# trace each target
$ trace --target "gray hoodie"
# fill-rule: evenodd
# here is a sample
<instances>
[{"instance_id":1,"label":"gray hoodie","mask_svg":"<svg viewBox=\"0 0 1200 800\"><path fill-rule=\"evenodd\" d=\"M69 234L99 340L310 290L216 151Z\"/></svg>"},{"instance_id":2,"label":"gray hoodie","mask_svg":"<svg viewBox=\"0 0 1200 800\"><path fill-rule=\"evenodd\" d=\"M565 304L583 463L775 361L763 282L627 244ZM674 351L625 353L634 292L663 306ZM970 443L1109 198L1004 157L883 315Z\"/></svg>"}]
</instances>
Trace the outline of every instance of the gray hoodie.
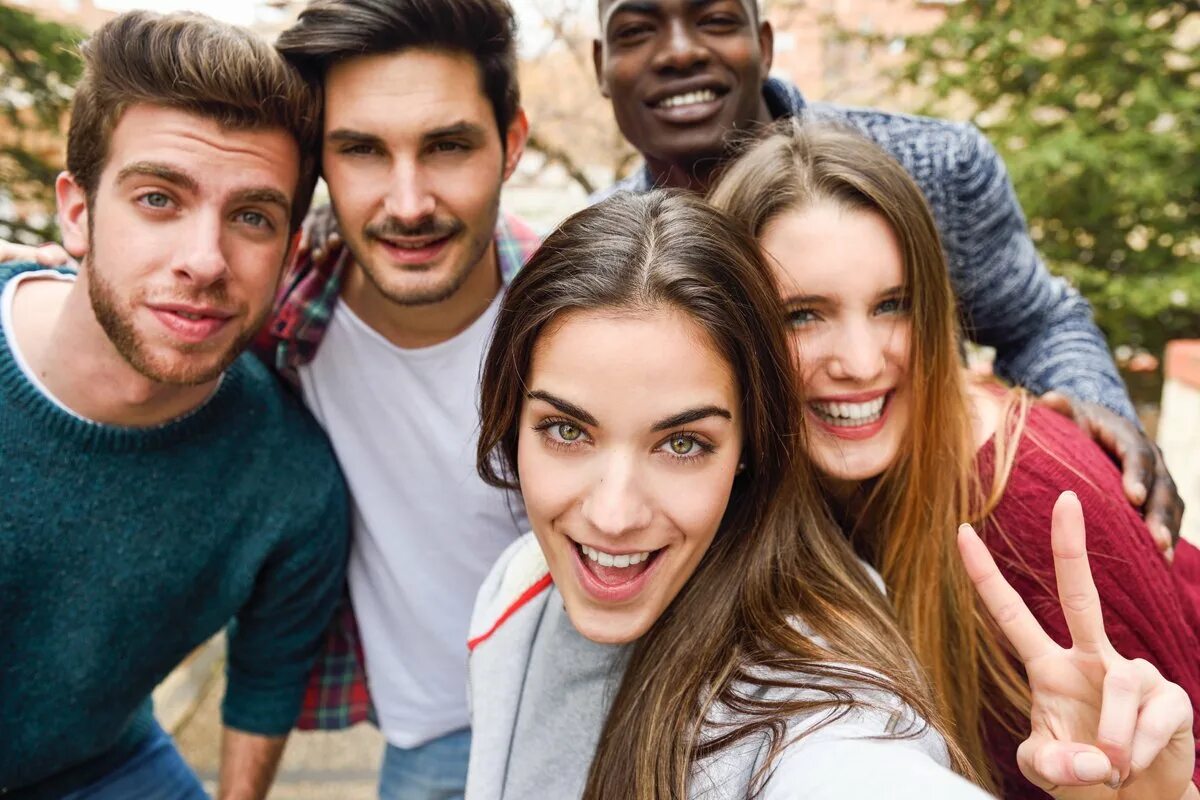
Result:
<instances>
[{"instance_id":1,"label":"gray hoodie","mask_svg":"<svg viewBox=\"0 0 1200 800\"><path fill-rule=\"evenodd\" d=\"M530 533L506 549L480 590L472 618L469 669L473 735L466 800L575 800L581 796L611 698L620 680L626 647L591 643L572 628L536 540ZM896 730L922 729L920 720L894 696L873 691L868 698L878 709L858 709L788 745L770 766L771 772L758 796L761 800L887 798L898 800L978 800L989 795L950 771L944 740L929 727L909 738L875 739ZM689 791L690 800L741 800L748 797L768 752L765 739L752 737L696 764ZM800 734L820 719L812 715L791 720L789 734ZM765 688L747 687L747 693L768 696ZM813 678L812 685L829 684L826 678ZM863 689L850 689L860 698L868 699ZM713 723L723 721L719 709Z\"/></svg>"}]
</instances>

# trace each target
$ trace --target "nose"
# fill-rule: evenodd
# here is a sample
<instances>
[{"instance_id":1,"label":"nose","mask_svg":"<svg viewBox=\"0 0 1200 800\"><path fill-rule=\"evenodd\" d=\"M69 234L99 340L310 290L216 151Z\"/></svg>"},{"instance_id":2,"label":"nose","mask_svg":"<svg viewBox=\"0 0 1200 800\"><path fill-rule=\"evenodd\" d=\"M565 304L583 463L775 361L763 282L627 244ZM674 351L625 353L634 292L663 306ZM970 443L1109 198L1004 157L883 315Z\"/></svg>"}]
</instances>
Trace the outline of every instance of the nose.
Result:
<instances>
[{"instance_id":1,"label":"nose","mask_svg":"<svg viewBox=\"0 0 1200 800\"><path fill-rule=\"evenodd\" d=\"M198 214L181 259L175 268L176 275L186 282L202 287L209 286L223 279L227 276L229 266L223 239L224 231L224 221L221 215L215 211L210 214Z\"/></svg>"},{"instance_id":2,"label":"nose","mask_svg":"<svg viewBox=\"0 0 1200 800\"><path fill-rule=\"evenodd\" d=\"M833 378L862 383L868 383L878 378L886 368L886 341L883 337L888 333L879 326L873 326L869 320L863 320L846 325L841 332L840 340L834 347L831 358L830 371Z\"/></svg>"},{"instance_id":3,"label":"nose","mask_svg":"<svg viewBox=\"0 0 1200 800\"><path fill-rule=\"evenodd\" d=\"M432 216L436 208L436 200L430 189L423 170L416 163L404 163L398 161L392 172L389 190L385 200L385 212L390 216L409 226L415 226Z\"/></svg>"},{"instance_id":4,"label":"nose","mask_svg":"<svg viewBox=\"0 0 1200 800\"><path fill-rule=\"evenodd\" d=\"M632 457L615 455L607 460L592 489L585 497L582 506L582 515L602 535L615 537L643 529L649 525L652 517L651 507L639 484L636 467Z\"/></svg>"},{"instance_id":5,"label":"nose","mask_svg":"<svg viewBox=\"0 0 1200 800\"><path fill-rule=\"evenodd\" d=\"M676 20L669 24L666 42L656 55L655 62L656 69L682 72L688 72L708 63L710 55L689 25L684 21Z\"/></svg>"}]
</instances>

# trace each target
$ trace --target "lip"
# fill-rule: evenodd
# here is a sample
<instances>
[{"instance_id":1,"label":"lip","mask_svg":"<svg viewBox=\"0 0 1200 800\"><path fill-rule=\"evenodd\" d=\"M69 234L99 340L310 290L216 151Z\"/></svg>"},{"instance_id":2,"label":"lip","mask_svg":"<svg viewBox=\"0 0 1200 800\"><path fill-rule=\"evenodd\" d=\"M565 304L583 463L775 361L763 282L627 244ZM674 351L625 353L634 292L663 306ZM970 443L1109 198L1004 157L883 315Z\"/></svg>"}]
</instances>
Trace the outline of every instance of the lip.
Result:
<instances>
[{"instance_id":1,"label":"lip","mask_svg":"<svg viewBox=\"0 0 1200 800\"><path fill-rule=\"evenodd\" d=\"M190 306L183 304L161 304L147 307L160 324L176 338L188 344L199 344L213 338L225 328L233 316L230 312L209 307ZM184 313L202 317L195 320L182 316Z\"/></svg>"},{"instance_id":2,"label":"lip","mask_svg":"<svg viewBox=\"0 0 1200 800\"><path fill-rule=\"evenodd\" d=\"M858 441L870 439L881 431L888 420L894 394L893 389L883 392L874 392L849 395L829 396L818 398L811 398L805 404L805 413L821 430L830 435L845 440ZM810 402L868 402L881 396L886 397L879 419L869 424L858 426L836 426L828 424L811 406Z\"/></svg>"},{"instance_id":3,"label":"lip","mask_svg":"<svg viewBox=\"0 0 1200 800\"><path fill-rule=\"evenodd\" d=\"M411 265L418 264L425 264L435 260L441 256L454 238L454 233L441 238L431 240L418 238L415 242L428 242L422 246L414 248L396 246L386 239L376 237L372 240L388 255L389 259L396 263Z\"/></svg>"},{"instance_id":4,"label":"lip","mask_svg":"<svg viewBox=\"0 0 1200 800\"><path fill-rule=\"evenodd\" d=\"M630 601L641 593L657 570L666 549L661 547L651 555L647 568L636 577L626 583L616 586L608 586L597 580L583 562L584 557L574 541L568 538L566 539L572 553L573 567L577 580L582 588L592 599L604 604L616 604Z\"/></svg>"}]
</instances>

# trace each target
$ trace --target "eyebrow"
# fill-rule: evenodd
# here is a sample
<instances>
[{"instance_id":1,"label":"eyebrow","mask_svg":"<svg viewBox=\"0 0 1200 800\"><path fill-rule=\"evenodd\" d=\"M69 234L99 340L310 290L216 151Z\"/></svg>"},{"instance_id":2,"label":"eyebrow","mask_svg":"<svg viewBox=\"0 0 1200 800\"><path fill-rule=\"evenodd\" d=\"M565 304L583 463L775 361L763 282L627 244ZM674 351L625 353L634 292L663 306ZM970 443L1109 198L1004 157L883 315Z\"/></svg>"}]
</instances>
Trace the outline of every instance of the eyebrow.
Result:
<instances>
[{"instance_id":1,"label":"eyebrow","mask_svg":"<svg viewBox=\"0 0 1200 800\"><path fill-rule=\"evenodd\" d=\"M538 390L529 392L526 398L541 400L553 406L562 413L574 417L585 424L595 426L599 425L598 421L591 415L581 408L548 392Z\"/></svg>"},{"instance_id":2,"label":"eyebrow","mask_svg":"<svg viewBox=\"0 0 1200 800\"><path fill-rule=\"evenodd\" d=\"M237 202L260 204L273 204L279 207L288 215L291 211L291 203L281 191L268 187L255 187L238 192L234 197Z\"/></svg>"},{"instance_id":3,"label":"eyebrow","mask_svg":"<svg viewBox=\"0 0 1200 800\"><path fill-rule=\"evenodd\" d=\"M340 128L331 132L325 137L327 141L336 141L345 143L366 144L381 144L382 140L379 137L350 129Z\"/></svg>"},{"instance_id":4,"label":"eyebrow","mask_svg":"<svg viewBox=\"0 0 1200 800\"><path fill-rule=\"evenodd\" d=\"M480 138L486 135L484 128L472 122L463 120L452 124L434 129L424 134L423 138L427 140L433 140L458 136L468 136L474 138Z\"/></svg>"},{"instance_id":5,"label":"eyebrow","mask_svg":"<svg viewBox=\"0 0 1200 800\"><path fill-rule=\"evenodd\" d=\"M816 304L830 302L830 298L824 295L806 294L796 295L785 297L782 303L786 306ZM885 289L877 294L876 298L883 298L903 294L907 291L905 286L902 284Z\"/></svg>"},{"instance_id":6,"label":"eyebrow","mask_svg":"<svg viewBox=\"0 0 1200 800\"><path fill-rule=\"evenodd\" d=\"M601 20L602 30L607 29L609 21L618 13L628 12L653 16L659 14L661 10L661 3L657 0L620 0L609 7L608 11ZM714 4L722 0L686 0L686 4L689 10L694 11ZM749 11L753 17L757 0L739 0L739 4L743 10ZM750 3L751 8L747 9L747 2Z\"/></svg>"},{"instance_id":7,"label":"eyebrow","mask_svg":"<svg viewBox=\"0 0 1200 800\"><path fill-rule=\"evenodd\" d=\"M651 430L657 432L687 424L711 417L719 417L732 421L732 415L730 411L722 407L714 405L707 405L683 411L652 424ZM553 406L562 413L571 416L588 425L599 426L598 421L586 411L572 403L547 392L538 390L529 392L526 397L543 401Z\"/></svg>"},{"instance_id":8,"label":"eyebrow","mask_svg":"<svg viewBox=\"0 0 1200 800\"><path fill-rule=\"evenodd\" d=\"M119 171L115 182L120 183L133 176L147 176L154 177L193 192L198 189L198 183L193 177L165 163L146 161L140 161L127 165Z\"/></svg>"},{"instance_id":9,"label":"eyebrow","mask_svg":"<svg viewBox=\"0 0 1200 800\"><path fill-rule=\"evenodd\" d=\"M719 417L728 420L732 420L732 415L730 411L719 406L709 405L684 411L662 420L654 424L651 430L656 432L676 427L712 417Z\"/></svg>"}]
</instances>

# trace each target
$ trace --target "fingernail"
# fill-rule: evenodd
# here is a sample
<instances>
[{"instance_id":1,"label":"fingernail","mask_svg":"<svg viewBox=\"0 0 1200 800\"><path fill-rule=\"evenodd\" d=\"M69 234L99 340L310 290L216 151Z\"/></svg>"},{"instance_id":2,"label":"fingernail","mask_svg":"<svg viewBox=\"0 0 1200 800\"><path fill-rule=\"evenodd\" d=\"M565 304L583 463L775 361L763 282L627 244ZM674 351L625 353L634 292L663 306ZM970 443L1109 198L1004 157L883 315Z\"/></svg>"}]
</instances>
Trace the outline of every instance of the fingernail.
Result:
<instances>
[{"instance_id":1,"label":"fingernail","mask_svg":"<svg viewBox=\"0 0 1200 800\"><path fill-rule=\"evenodd\" d=\"M1116 774L1107 758L1100 754L1092 752L1079 752L1073 758L1073 764L1076 778L1081 781L1093 783L1109 779L1112 774Z\"/></svg>"},{"instance_id":2,"label":"fingernail","mask_svg":"<svg viewBox=\"0 0 1200 800\"><path fill-rule=\"evenodd\" d=\"M1121 784L1121 779L1119 771L1113 768L1109 781L1107 782L1107 786L1111 789L1116 790L1120 788Z\"/></svg>"},{"instance_id":3,"label":"fingernail","mask_svg":"<svg viewBox=\"0 0 1200 800\"><path fill-rule=\"evenodd\" d=\"M1132 490L1135 502L1140 504L1146 500L1147 490L1144 484L1138 483L1133 485Z\"/></svg>"}]
</instances>

